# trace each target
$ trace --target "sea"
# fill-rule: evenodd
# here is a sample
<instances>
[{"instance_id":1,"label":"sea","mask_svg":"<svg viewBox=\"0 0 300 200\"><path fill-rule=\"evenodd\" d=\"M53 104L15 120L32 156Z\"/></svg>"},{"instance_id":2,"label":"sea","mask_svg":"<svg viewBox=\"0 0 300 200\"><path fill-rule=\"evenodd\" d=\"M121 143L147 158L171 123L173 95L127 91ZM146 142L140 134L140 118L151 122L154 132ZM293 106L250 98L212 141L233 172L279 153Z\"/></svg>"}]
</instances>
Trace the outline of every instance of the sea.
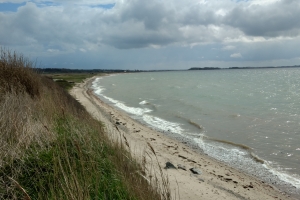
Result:
<instances>
[{"instance_id":1,"label":"sea","mask_svg":"<svg viewBox=\"0 0 300 200\"><path fill-rule=\"evenodd\" d=\"M125 112L134 119L162 133L198 148L202 153L263 180L299 197L300 193L300 68L273 69L235 69L150 72L115 74L95 79L92 86L96 95L105 102Z\"/></svg>"}]
</instances>

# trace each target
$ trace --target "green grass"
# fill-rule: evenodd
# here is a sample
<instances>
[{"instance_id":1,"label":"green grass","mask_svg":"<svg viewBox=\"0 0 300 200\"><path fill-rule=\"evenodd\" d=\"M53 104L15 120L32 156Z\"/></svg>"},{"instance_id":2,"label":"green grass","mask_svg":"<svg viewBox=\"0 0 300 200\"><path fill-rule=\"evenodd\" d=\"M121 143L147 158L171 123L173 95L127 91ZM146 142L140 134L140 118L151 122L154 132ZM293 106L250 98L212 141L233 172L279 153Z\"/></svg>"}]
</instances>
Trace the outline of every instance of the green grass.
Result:
<instances>
[{"instance_id":1,"label":"green grass","mask_svg":"<svg viewBox=\"0 0 300 200\"><path fill-rule=\"evenodd\" d=\"M60 73L58 74L44 74L45 76L50 78L56 82L56 83L62 87L67 90L70 90L76 83L80 83L84 81L85 79L90 78L97 75L98 76L105 75L101 73L96 74L94 73Z\"/></svg>"},{"instance_id":2,"label":"green grass","mask_svg":"<svg viewBox=\"0 0 300 200\"><path fill-rule=\"evenodd\" d=\"M117 150L101 140L97 131L87 126L81 122L70 117L56 119L55 131L58 135L57 141L50 144L45 150L37 146L32 146L26 153L26 158L22 159L15 159L11 165L7 165L0 173L1 177L13 177L17 170L19 174L17 181L32 199L72 199L72 197L81 197L78 199L137 199L134 194L130 194L122 179L122 175L117 170L111 158L117 155ZM88 140L82 135L77 135L78 131L82 131L89 136ZM24 195L18 190L14 195L21 199ZM14 196L2 196L6 199L10 199Z\"/></svg>"},{"instance_id":3,"label":"green grass","mask_svg":"<svg viewBox=\"0 0 300 200\"><path fill-rule=\"evenodd\" d=\"M91 73L67 73L65 74L58 74L52 75L52 78L57 79L62 79L64 80L73 82L78 83L82 82L84 79L92 77L96 75L97 74Z\"/></svg>"},{"instance_id":4,"label":"green grass","mask_svg":"<svg viewBox=\"0 0 300 200\"><path fill-rule=\"evenodd\" d=\"M48 78L37 74L31 69L32 65L22 57L8 51L1 50L0 71L0 155L0 199L146 199L170 199L169 192L167 184L163 189L154 184L150 185L140 174L144 174L145 167L136 162L128 151L122 144L114 142L107 138L107 134L117 134L104 132L104 124L92 118L80 104L55 82ZM80 81L92 75L79 75L69 74L61 77L67 79Z\"/></svg>"},{"instance_id":5,"label":"green grass","mask_svg":"<svg viewBox=\"0 0 300 200\"><path fill-rule=\"evenodd\" d=\"M68 90L72 89L72 88L75 84L76 83L71 83L65 80L56 80L56 83L60 86L66 90Z\"/></svg>"}]
</instances>

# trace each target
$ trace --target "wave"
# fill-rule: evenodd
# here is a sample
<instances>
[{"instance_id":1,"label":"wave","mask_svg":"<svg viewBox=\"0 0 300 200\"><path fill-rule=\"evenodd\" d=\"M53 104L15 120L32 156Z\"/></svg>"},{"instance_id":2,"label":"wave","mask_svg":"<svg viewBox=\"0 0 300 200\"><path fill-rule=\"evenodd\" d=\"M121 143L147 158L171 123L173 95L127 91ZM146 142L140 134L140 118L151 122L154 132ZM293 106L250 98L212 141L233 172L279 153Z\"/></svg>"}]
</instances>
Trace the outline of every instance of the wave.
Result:
<instances>
[{"instance_id":1,"label":"wave","mask_svg":"<svg viewBox=\"0 0 300 200\"><path fill-rule=\"evenodd\" d=\"M265 161L256 155L251 151L254 150L250 147L246 145L242 144L235 143L231 141L223 140L212 138L207 137L207 139L213 141L225 144L228 144L234 147L236 147L246 150L246 151L252 159L256 162L263 164L265 163Z\"/></svg>"},{"instance_id":2,"label":"wave","mask_svg":"<svg viewBox=\"0 0 300 200\"><path fill-rule=\"evenodd\" d=\"M245 145L237 144L229 141L225 141L216 139L212 139L207 137L202 137L200 138L194 138L194 140L203 151L203 152L212 157L218 160L226 163L236 168L251 174L255 175L260 178L270 183L275 182L284 187L285 187L287 183L293 186L298 189L300 189L300 178L292 176L286 173L275 169L269 164L270 162L263 160L253 153L251 148ZM233 146L230 148L222 146L223 145L214 144L214 142L228 144ZM212 141L212 143L208 141Z\"/></svg>"},{"instance_id":3,"label":"wave","mask_svg":"<svg viewBox=\"0 0 300 200\"><path fill-rule=\"evenodd\" d=\"M134 115L141 116L145 114L146 113L152 112L152 110L147 108L143 108L131 107L127 106L123 103L121 102L106 96L102 95L102 97L103 97L111 102L115 104L115 106L125 111Z\"/></svg>"},{"instance_id":4,"label":"wave","mask_svg":"<svg viewBox=\"0 0 300 200\"><path fill-rule=\"evenodd\" d=\"M92 86L93 89L95 94L102 97L106 99L112 103L117 107L131 114L135 115L140 116L146 113L152 112L152 110L147 108L144 108L130 107L119 101L112 98L106 96L102 94L105 89L106 88L101 87L100 84L101 77L98 77L93 81Z\"/></svg>"},{"instance_id":5,"label":"wave","mask_svg":"<svg viewBox=\"0 0 300 200\"><path fill-rule=\"evenodd\" d=\"M139 117L141 119L146 123L149 125L162 131L173 133L182 134L183 130L180 125L180 124L172 122L162 119L161 118L146 114L147 113L152 112L153 110L146 108L141 108L131 107L127 106L121 102L106 96L102 95L101 96L113 103L115 104L113 105L119 108L120 108L128 113L132 114ZM153 105L149 103L151 106L155 106Z\"/></svg>"},{"instance_id":6,"label":"wave","mask_svg":"<svg viewBox=\"0 0 300 200\"><path fill-rule=\"evenodd\" d=\"M209 138L209 140L218 142L220 143L229 144L233 146L241 148L247 150L252 150L252 148L242 144L235 143L231 141L224 140L212 138Z\"/></svg>"},{"instance_id":7,"label":"wave","mask_svg":"<svg viewBox=\"0 0 300 200\"><path fill-rule=\"evenodd\" d=\"M104 88L100 86L99 87L100 81L102 78L100 77L96 78L92 83L92 89L93 89L95 94L99 95L106 89Z\"/></svg>"},{"instance_id":8,"label":"wave","mask_svg":"<svg viewBox=\"0 0 300 200\"><path fill-rule=\"evenodd\" d=\"M158 117L155 117L151 115L143 115L142 119L148 124L163 131L174 133L176 133L181 135L183 133L183 129L180 126L180 124L172 122L167 121L162 119Z\"/></svg>"},{"instance_id":9,"label":"wave","mask_svg":"<svg viewBox=\"0 0 300 200\"><path fill-rule=\"evenodd\" d=\"M199 124L195 122L190 119L188 119L180 115L175 114L175 117L182 119L188 123L189 124L199 129L199 130L203 130L205 128Z\"/></svg>"},{"instance_id":10,"label":"wave","mask_svg":"<svg viewBox=\"0 0 300 200\"><path fill-rule=\"evenodd\" d=\"M151 110L157 110L157 106L156 105L149 102L145 100L144 100L139 103L140 105L149 106Z\"/></svg>"},{"instance_id":11,"label":"wave","mask_svg":"<svg viewBox=\"0 0 300 200\"><path fill-rule=\"evenodd\" d=\"M143 105L149 105L150 103L145 100L142 101L138 104Z\"/></svg>"},{"instance_id":12,"label":"wave","mask_svg":"<svg viewBox=\"0 0 300 200\"><path fill-rule=\"evenodd\" d=\"M92 83L92 87L93 89L97 88L99 83L101 82L99 81L103 78L100 77L97 77Z\"/></svg>"},{"instance_id":13,"label":"wave","mask_svg":"<svg viewBox=\"0 0 300 200\"><path fill-rule=\"evenodd\" d=\"M205 138L194 138L194 140L202 150L210 156L222 161L229 163L234 160L239 161L241 160L241 158L248 154L243 149L237 148L229 148L213 142L209 142L209 140L214 141L207 137Z\"/></svg>"},{"instance_id":14,"label":"wave","mask_svg":"<svg viewBox=\"0 0 300 200\"><path fill-rule=\"evenodd\" d=\"M203 127L195 122L191 120L188 120L188 123L196 127L201 130L203 130Z\"/></svg>"},{"instance_id":15,"label":"wave","mask_svg":"<svg viewBox=\"0 0 300 200\"><path fill-rule=\"evenodd\" d=\"M253 159L254 160L259 163L264 164L265 162L265 161L256 155L252 152L251 151L250 155Z\"/></svg>"},{"instance_id":16,"label":"wave","mask_svg":"<svg viewBox=\"0 0 300 200\"><path fill-rule=\"evenodd\" d=\"M292 176L283 172L281 172L277 170L274 169L266 164L262 165L273 174L279 178L279 179L291 184L291 186L292 184L295 188L300 189L300 178L294 177L294 175Z\"/></svg>"},{"instance_id":17,"label":"wave","mask_svg":"<svg viewBox=\"0 0 300 200\"><path fill-rule=\"evenodd\" d=\"M106 89L102 87L101 88L99 80L102 78L96 78L94 82L93 83L92 88L94 89L94 93L103 98L114 104L114 106L119 108L123 110L128 113L132 114L139 117L145 122L149 125L160 130L172 133L182 134L183 130L180 126L180 124L175 123L164 120L158 117L157 117L150 115L145 114L154 111L148 108L144 108L130 107L119 101L104 95L101 93ZM148 105L154 108L156 108L156 106L150 103L145 100L144 100L139 103L141 105Z\"/></svg>"}]
</instances>

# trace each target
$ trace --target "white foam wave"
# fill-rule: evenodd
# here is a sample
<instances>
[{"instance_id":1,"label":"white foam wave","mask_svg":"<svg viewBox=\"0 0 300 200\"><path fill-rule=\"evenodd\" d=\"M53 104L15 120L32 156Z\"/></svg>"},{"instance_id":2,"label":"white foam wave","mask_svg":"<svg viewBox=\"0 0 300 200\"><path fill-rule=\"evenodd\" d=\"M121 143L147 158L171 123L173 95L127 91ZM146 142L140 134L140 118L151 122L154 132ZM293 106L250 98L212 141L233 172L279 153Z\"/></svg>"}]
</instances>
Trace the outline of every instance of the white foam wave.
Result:
<instances>
[{"instance_id":1,"label":"white foam wave","mask_svg":"<svg viewBox=\"0 0 300 200\"><path fill-rule=\"evenodd\" d=\"M248 155L250 154L241 149L233 148L228 148L206 142L201 138L194 138L194 140L203 151L210 156L216 159L224 162L234 166L240 169L245 170L253 174L257 174L260 176L267 171L279 178L282 181L289 183L299 189L300 189L300 180L298 177L294 177L290 175L283 172L281 172L275 169L270 166L265 162L265 164L261 164L256 162L250 157ZM258 174L262 173L261 175L260 175ZM264 168L265 170L262 169Z\"/></svg>"},{"instance_id":2,"label":"white foam wave","mask_svg":"<svg viewBox=\"0 0 300 200\"><path fill-rule=\"evenodd\" d=\"M100 85L100 79L103 79L100 77L96 78L92 83L92 88L94 89L94 93L98 95L99 95L106 89L102 87Z\"/></svg>"},{"instance_id":3,"label":"white foam wave","mask_svg":"<svg viewBox=\"0 0 300 200\"><path fill-rule=\"evenodd\" d=\"M143 120L147 123L154 127L159 128L160 130L172 132L173 133L182 134L183 130L180 126L180 124L175 123L164 120L160 118L149 115L143 115Z\"/></svg>"},{"instance_id":4,"label":"white foam wave","mask_svg":"<svg viewBox=\"0 0 300 200\"><path fill-rule=\"evenodd\" d=\"M149 104L150 103L145 100L144 100L142 101L138 104L143 105Z\"/></svg>"},{"instance_id":5,"label":"white foam wave","mask_svg":"<svg viewBox=\"0 0 300 200\"><path fill-rule=\"evenodd\" d=\"M100 95L105 89L102 87L96 87L98 88L94 89L94 93L97 93L95 94Z\"/></svg>"},{"instance_id":6,"label":"white foam wave","mask_svg":"<svg viewBox=\"0 0 300 200\"><path fill-rule=\"evenodd\" d=\"M99 79L97 77L93 83L92 87L94 90L95 94L104 98L112 103L117 107L123 110L128 113L132 114L139 117L143 119L143 121L152 126L161 130L179 134L182 134L183 130L180 126L180 124L175 123L164 120L160 118L145 114L153 111L152 110L147 108L142 108L130 107L119 101L104 95L101 93L106 89L99 85ZM142 105L149 104L145 99L138 104Z\"/></svg>"},{"instance_id":7,"label":"white foam wave","mask_svg":"<svg viewBox=\"0 0 300 200\"><path fill-rule=\"evenodd\" d=\"M125 111L138 117L151 126L167 132L177 133L178 134L182 134L183 130L180 126L180 124L175 123L164 120L160 118L145 114L151 112L152 112L152 110L147 108L139 108L126 106L125 104L112 98L102 95L101 96L114 104L114 106L115 106ZM146 101L143 101L139 103L141 104L145 104L149 102Z\"/></svg>"},{"instance_id":8,"label":"white foam wave","mask_svg":"<svg viewBox=\"0 0 300 200\"><path fill-rule=\"evenodd\" d=\"M290 175L283 172L281 172L272 168L268 165L267 164L263 164L264 167L269 170L272 174L276 175L279 179L291 184L292 185L297 188L300 189L300 178L294 177Z\"/></svg>"},{"instance_id":9,"label":"white foam wave","mask_svg":"<svg viewBox=\"0 0 300 200\"><path fill-rule=\"evenodd\" d=\"M118 101L109 97L103 95L104 98L115 104L115 106L129 113L134 115L141 116L152 111L153 110L151 110L147 108L141 108L131 107L127 106L121 102Z\"/></svg>"},{"instance_id":10,"label":"white foam wave","mask_svg":"<svg viewBox=\"0 0 300 200\"><path fill-rule=\"evenodd\" d=\"M92 85L93 87L96 86L97 86L97 85L100 81L102 78L103 77L98 77L93 81Z\"/></svg>"},{"instance_id":11,"label":"white foam wave","mask_svg":"<svg viewBox=\"0 0 300 200\"><path fill-rule=\"evenodd\" d=\"M244 159L244 157L247 153L244 151L240 149L234 148L227 148L220 145L216 145L208 143L209 142L204 142L202 138L194 138L194 140L203 151L212 157L213 157L224 162L231 163L229 162L236 161L240 161Z\"/></svg>"}]
</instances>

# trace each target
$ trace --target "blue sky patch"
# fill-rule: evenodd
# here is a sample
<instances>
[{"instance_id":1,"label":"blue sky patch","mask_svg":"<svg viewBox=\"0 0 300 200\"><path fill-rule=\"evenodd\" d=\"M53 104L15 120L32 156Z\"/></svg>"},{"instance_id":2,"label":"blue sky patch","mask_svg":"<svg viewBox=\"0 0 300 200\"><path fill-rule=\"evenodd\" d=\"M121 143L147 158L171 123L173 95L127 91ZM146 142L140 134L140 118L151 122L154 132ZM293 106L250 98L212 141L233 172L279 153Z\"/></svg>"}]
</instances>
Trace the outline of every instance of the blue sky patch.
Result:
<instances>
[{"instance_id":1,"label":"blue sky patch","mask_svg":"<svg viewBox=\"0 0 300 200\"><path fill-rule=\"evenodd\" d=\"M25 2L21 3L0 3L0 12L16 12L18 8L25 5L27 3Z\"/></svg>"},{"instance_id":2,"label":"blue sky patch","mask_svg":"<svg viewBox=\"0 0 300 200\"><path fill-rule=\"evenodd\" d=\"M39 7L56 6L60 5L57 3L55 3L51 1L40 1L42 2L38 2L35 4Z\"/></svg>"},{"instance_id":3,"label":"blue sky patch","mask_svg":"<svg viewBox=\"0 0 300 200\"><path fill-rule=\"evenodd\" d=\"M115 5L115 3L111 4L102 4L90 6L93 8L97 8L112 9Z\"/></svg>"}]
</instances>

